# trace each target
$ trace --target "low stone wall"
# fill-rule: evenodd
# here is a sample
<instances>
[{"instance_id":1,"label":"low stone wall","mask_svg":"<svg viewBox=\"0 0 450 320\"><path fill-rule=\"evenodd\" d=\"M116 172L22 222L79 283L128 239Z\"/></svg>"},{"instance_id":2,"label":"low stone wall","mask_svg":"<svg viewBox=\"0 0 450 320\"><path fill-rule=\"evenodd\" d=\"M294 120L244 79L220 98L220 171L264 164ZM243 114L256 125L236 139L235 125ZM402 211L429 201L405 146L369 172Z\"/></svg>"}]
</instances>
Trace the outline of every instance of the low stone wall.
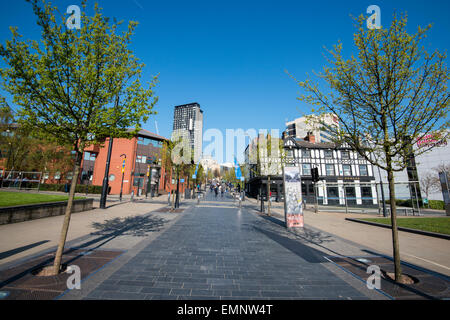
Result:
<instances>
[{"instance_id":1,"label":"low stone wall","mask_svg":"<svg viewBox=\"0 0 450 320\"><path fill-rule=\"evenodd\" d=\"M0 208L0 225L20 222L37 219L54 216L63 215L65 214L65 210L67 206L67 201L63 201L59 202L45 203L27 205L10 207ZM73 201L72 213L74 213L91 210L93 206L93 199L78 199Z\"/></svg>"}]
</instances>

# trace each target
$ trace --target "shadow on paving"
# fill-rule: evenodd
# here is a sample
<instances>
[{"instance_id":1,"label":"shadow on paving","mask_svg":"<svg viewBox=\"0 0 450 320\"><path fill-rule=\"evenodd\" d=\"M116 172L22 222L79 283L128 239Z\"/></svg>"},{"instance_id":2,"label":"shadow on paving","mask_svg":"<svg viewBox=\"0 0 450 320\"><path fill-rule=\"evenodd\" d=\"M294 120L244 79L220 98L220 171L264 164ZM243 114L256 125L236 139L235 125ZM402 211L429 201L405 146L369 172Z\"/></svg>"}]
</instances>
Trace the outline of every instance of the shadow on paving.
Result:
<instances>
[{"instance_id":1,"label":"shadow on paving","mask_svg":"<svg viewBox=\"0 0 450 320\"><path fill-rule=\"evenodd\" d=\"M306 261L310 263L318 263L329 262L323 258L323 253L315 249L305 245L297 241L266 230L261 229L257 227L254 227L255 230L263 234L274 241L281 245Z\"/></svg>"},{"instance_id":2,"label":"shadow on paving","mask_svg":"<svg viewBox=\"0 0 450 320\"><path fill-rule=\"evenodd\" d=\"M2 252L0 254L0 260L7 258L14 255L30 249L41 245L50 241L51 240L45 240L37 242L31 244L13 249L8 251Z\"/></svg>"},{"instance_id":3,"label":"shadow on paving","mask_svg":"<svg viewBox=\"0 0 450 320\"><path fill-rule=\"evenodd\" d=\"M162 218L146 215L144 216L136 216L124 218L116 218L108 220L102 223L93 223L92 227L99 230L90 234L94 236L99 235L99 237L83 243L74 248L70 248L64 252L64 256L69 257L62 263L68 265L80 258L90 254L105 244L120 236L127 235L138 237L143 237L151 232L160 231L162 226L168 221ZM23 278L28 279L33 271L39 268L50 265L54 260L54 254L44 254L43 256L30 260L26 261L21 264L0 272L0 288L11 286L16 282ZM52 281L56 281L51 277L44 277ZM77 254L74 256L72 255L78 252L83 252L81 255ZM84 248L88 251L79 250ZM94 248L90 246L97 244Z\"/></svg>"},{"instance_id":4,"label":"shadow on paving","mask_svg":"<svg viewBox=\"0 0 450 320\"><path fill-rule=\"evenodd\" d=\"M95 222L91 226L98 231L91 233L93 235L103 235L113 237L120 235L130 235L138 237L142 237L147 235L150 232L160 231L165 222L167 222L165 218L154 217L150 215L146 215L142 216L137 216L122 218L117 218L106 220L103 223Z\"/></svg>"},{"instance_id":5,"label":"shadow on paving","mask_svg":"<svg viewBox=\"0 0 450 320\"><path fill-rule=\"evenodd\" d=\"M288 230L290 234L295 235L296 239L290 239L285 237L281 237L278 233L274 233L276 227L280 226L286 228L284 222L274 217L269 217L258 212L259 216L273 223L272 228L274 232L263 230L268 236L295 253L297 245L299 248L297 254L306 260L302 255L303 254L310 258L310 254L329 259L337 265L361 280L366 281L370 275L366 272L370 264L374 264L379 266L383 275L381 280L382 284L381 292L382 291L394 299L428 299L432 300L441 299L448 299L450 296L450 278L446 276L402 261L402 269L404 274L407 274L419 280L419 282L411 285L407 285L399 284L385 276L387 272L394 272L393 258L365 249L361 249L361 251L373 255L369 260L373 261L369 264L359 261L358 258L363 258L367 259L369 257L352 257L344 255L330 248L325 244L335 241L331 235L320 231L315 231L305 227L300 230ZM326 250L337 256L332 256L301 244L297 240L303 240Z\"/></svg>"}]
</instances>

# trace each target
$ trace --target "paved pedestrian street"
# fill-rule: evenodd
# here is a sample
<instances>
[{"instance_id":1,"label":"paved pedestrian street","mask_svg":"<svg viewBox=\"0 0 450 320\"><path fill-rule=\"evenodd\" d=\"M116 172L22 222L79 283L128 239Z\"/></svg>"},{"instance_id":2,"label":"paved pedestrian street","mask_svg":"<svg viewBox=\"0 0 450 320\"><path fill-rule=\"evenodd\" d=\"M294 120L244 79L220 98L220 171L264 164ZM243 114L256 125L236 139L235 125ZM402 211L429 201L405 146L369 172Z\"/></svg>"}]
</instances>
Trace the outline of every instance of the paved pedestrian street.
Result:
<instances>
[{"instance_id":1,"label":"paved pedestrian street","mask_svg":"<svg viewBox=\"0 0 450 320\"><path fill-rule=\"evenodd\" d=\"M230 198L213 195L209 192L199 205L192 202L173 225L143 248L124 264L80 299L150 299L154 300L171 299L226 299L371 299L383 299L383 295L367 289L365 283L358 281L353 281L352 285L337 273L344 273L338 268L332 269L328 260L324 259L324 253L309 246L296 238L292 239L284 227L258 215L247 207L239 209L239 205Z\"/></svg>"}]
</instances>

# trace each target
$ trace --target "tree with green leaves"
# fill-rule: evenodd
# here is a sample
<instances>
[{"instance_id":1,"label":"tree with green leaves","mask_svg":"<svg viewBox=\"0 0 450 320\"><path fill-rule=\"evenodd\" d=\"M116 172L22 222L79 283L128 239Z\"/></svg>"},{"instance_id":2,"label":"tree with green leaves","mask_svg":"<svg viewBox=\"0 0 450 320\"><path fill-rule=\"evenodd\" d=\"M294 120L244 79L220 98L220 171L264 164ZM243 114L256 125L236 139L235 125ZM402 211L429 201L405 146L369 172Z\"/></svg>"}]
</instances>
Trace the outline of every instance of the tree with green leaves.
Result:
<instances>
[{"instance_id":1,"label":"tree with green leaves","mask_svg":"<svg viewBox=\"0 0 450 320\"><path fill-rule=\"evenodd\" d=\"M185 176L192 175L193 170L195 170L195 165L193 161L194 157L194 150L190 147L189 138L187 137L185 132L174 132L172 135L172 139L164 142L161 152L162 165L164 166L166 172L170 172L170 176L176 175L177 185L178 186L180 176ZM176 201L174 197L178 196L178 187L175 195L172 191L172 210L175 209L175 205Z\"/></svg>"},{"instance_id":2,"label":"tree with green leaves","mask_svg":"<svg viewBox=\"0 0 450 320\"><path fill-rule=\"evenodd\" d=\"M69 29L65 23L67 15L57 17L57 8L44 1L28 0L31 4L41 31L41 40L24 41L16 28L11 28L13 38L0 46L0 55L7 66L0 69L3 88L13 96L14 101L20 108L17 113L19 126L29 129L33 134L56 142L61 145L70 145L76 156L69 198L53 268L54 275L60 272L61 260L69 225L76 183L78 179L83 152L88 145L104 143L106 137L131 137L141 129L141 123L147 121L157 100L153 91L157 78L151 76L148 86L144 87L141 82L141 74L144 66L129 48L137 22L132 21L121 31L121 22L110 23L108 18L103 15L101 9L95 4L93 17L86 14L86 1L82 2L81 29ZM126 130L133 127L131 132Z\"/></svg>"},{"instance_id":3,"label":"tree with green leaves","mask_svg":"<svg viewBox=\"0 0 450 320\"><path fill-rule=\"evenodd\" d=\"M202 165L200 164L199 164L195 181L196 183L196 185L201 184L202 184L205 179L205 174L206 174L204 169ZM195 173L195 167L193 164L194 171Z\"/></svg>"},{"instance_id":4,"label":"tree with green leaves","mask_svg":"<svg viewBox=\"0 0 450 320\"><path fill-rule=\"evenodd\" d=\"M268 206L267 214L271 216L271 207L270 194L271 178L281 174L282 166L284 159L284 147L283 140L277 137L274 137L270 134L265 135L260 134L257 139L256 147L255 147L249 152L253 153L250 156L255 164L249 168L256 176L267 177L267 183L266 187Z\"/></svg>"},{"instance_id":5,"label":"tree with green leaves","mask_svg":"<svg viewBox=\"0 0 450 320\"><path fill-rule=\"evenodd\" d=\"M393 252L395 267L395 281L403 282L401 269L396 217L395 190L394 172L406 169L414 144L430 133L438 139L448 139L448 128L449 94L447 84L449 74L445 62L447 56L436 50L431 53L427 52L422 43L430 26L424 28L418 27L417 33L409 34L406 29L407 19L406 14L399 17L395 15L389 28L369 29L365 27L366 17L362 16L354 19L357 31L354 35L356 54L346 59L343 55L343 46L340 42L329 52L328 65L321 72L316 74L321 81L312 81L309 77L304 81L298 81L298 85L307 92L298 99L314 106L312 111L320 114L331 113L336 115L339 121L339 126L329 127L335 138L335 143L346 143L372 164L386 171L388 178L391 214ZM431 147L414 149L415 156L428 151Z\"/></svg>"}]
</instances>

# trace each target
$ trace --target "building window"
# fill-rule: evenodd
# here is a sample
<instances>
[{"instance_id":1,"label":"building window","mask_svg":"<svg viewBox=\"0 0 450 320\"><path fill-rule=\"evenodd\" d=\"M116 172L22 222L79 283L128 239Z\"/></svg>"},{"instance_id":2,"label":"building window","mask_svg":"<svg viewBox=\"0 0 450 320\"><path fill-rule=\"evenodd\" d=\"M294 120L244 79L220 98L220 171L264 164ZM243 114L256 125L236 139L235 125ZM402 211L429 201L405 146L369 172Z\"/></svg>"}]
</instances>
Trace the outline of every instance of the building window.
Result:
<instances>
[{"instance_id":1,"label":"building window","mask_svg":"<svg viewBox=\"0 0 450 320\"><path fill-rule=\"evenodd\" d=\"M373 199L371 187L361 187L362 204L364 205L368 205L373 203L372 202Z\"/></svg>"},{"instance_id":2,"label":"building window","mask_svg":"<svg viewBox=\"0 0 450 320\"><path fill-rule=\"evenodd\" d=\"M351 170L351 166L349 165L345 165L344 163L343 168L343 172L344 176L351 176L352 174Z\"/></svg>"},{"instance_id":3,"label":"building window","mask_svg":"<svg viewBox=\"0 0 450 320\"><path fill-rule=\"evenodd\" d=\"M350 156L349 151L341 151L341 155L342 159L350 159Z\"/></svg>"},{"instance_id":4,"label":"building window","mask_svg":"<svg viewBox=\"0 0 450 320\"><path fill-rule=\"evenodd\" d=\"M339 192L338 187L327 187L327 193L328 203L331 204L339 204Z\"/></svg>"},{"instance_id":5,"label":"building window","mask_svg":"<svg viewBox=\"0 0 450 320\"><path fill-rule=\"evenodd\" d=\"M147 157L142 155L137 155L136 160L137 163L146 163Z\"/></svg>"},{"instance_id":6,"label":"building window","mask_svg":"<svg viewBox=\"0 0 450 320\"><path fill-rule=\"evenodd\" d=\"M325 150L324 153L326 159L332 159L333 157L333 151L331 150Z\"/></svg>"},{"instance_id":7,"label":"building window","mask_svg":"<svg viewBox=\"0 0 450 320\"><path fill-rule=\"evenodd\" d=\"M97 156L97 154L96 153L86 152L85 152L84 156L84 160L91 161L95 161Z\"/></svg>"},{"instance_id":8,"label":"building window","mask_svg":"<svg viewBox=\"0 0 450 320\"><path fill-rule=\"evenodd\" d=\"M61 178L61 173L59 172L55 172L54 179L56 180L60 180Z\"/></svg>"},{"instance_id":9,"label":"building window","mask_svg":"<svg viewBox=\"0 0 450 320\"><path fill-rule=\"evenodd\" d=\"M329 176L334 176L335 174L334 165L332 164L326 164L326 175Z\"/></svg>"},{"instance_id":10,"label":"building window","mask_svg":"<svg viewBox=\"0 0 450 320\"><path fill-rule=\"evenodd\" d=\"M151 145L158 148L162 147L162 142L160 141L149 138L142 137L138 137L138 144L141 145Z\"/></svg>"},{"instance_id":11,"label":"building window","mask_svg":"<svg viewBox=\"0 0 450 320\"><path fill-rule=\"evenodd\" d=\"M294 156L293 150L290 150L290 148L287 152L287 157L289 158L293 158Z\"/></svg>"},{"instance_id":12,"label":"building window","mask_svg":"<svg viewBox=\"0 0 450 320\"><path fill-rule=\"evenodd\" d=\"M157 158L154 156L150 156L148 157L147 158L146 163L149 164L157 164Z\"/></svg>"},{"instance_id":13,"label":"building window","mask_svg":"<svg viewBox=\"0 0 450 320\"><path fill-rule=\"evenodd\" d=\"M311 158L311 151L309 150L302 150L302 157L305 158Z\"/></svg>"},{"instance_id":14,"label":"building window","mask_svg":"<svg viewBox=\"0 0 450 320\"><path fill-rule=\"evenodd\" d=\"M368 170L367 165L359 165L360 176L368 176Z\"/></svg>"},{"instance_id":15,"label":"building window","mask_svg":"<svg viewBox=\"0 0 450 320\"><path fill-rule=\"evenodd\" d=\"M302 164L302 171L303 175L311 175L311 164Z\"/></svg>"}]
</instances>

